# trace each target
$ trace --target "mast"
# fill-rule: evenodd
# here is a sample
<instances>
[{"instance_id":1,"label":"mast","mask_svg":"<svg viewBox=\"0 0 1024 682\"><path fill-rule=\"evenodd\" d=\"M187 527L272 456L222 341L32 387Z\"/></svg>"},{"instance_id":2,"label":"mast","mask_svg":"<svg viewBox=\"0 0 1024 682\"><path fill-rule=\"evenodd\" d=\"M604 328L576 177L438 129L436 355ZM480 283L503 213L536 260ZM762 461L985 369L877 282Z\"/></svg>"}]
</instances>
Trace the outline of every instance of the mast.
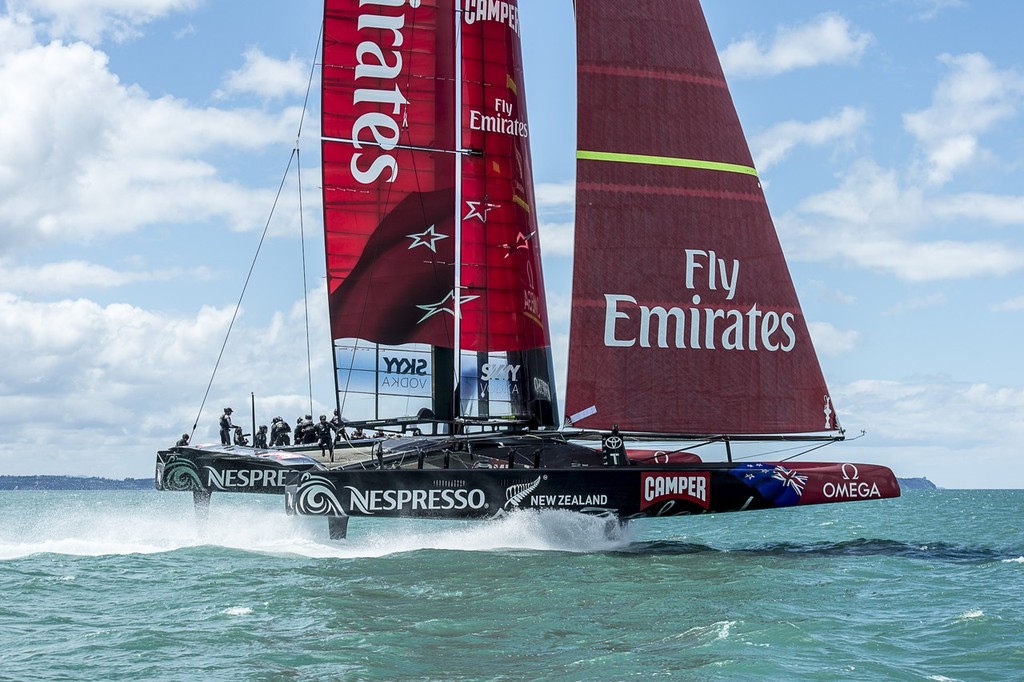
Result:
<instances>
[{"instance_id":1,"label":"mast","mask_svg":"<svg viewBox=\"0 0 1024 682\"><path fill-rule=\"evenodd\" d=\"M462 186L463 178L463 165L461 157L465 152L462 142L463 72L462 26L463 10L456 8L456 15L454 43L455 57L455 115L453 116L454 130L453 134L460 157L455 166L455 194L454 213L455 227L454 294L454 344L451 373L452 385L446 389L451 398L450 413L452 421L452 433L456 431L455 419L462 415L460 396L461 388L460 380L462 363L461 358L462 308L462 213L461 209L463 198Z\"/></svg>"}]
</instances>

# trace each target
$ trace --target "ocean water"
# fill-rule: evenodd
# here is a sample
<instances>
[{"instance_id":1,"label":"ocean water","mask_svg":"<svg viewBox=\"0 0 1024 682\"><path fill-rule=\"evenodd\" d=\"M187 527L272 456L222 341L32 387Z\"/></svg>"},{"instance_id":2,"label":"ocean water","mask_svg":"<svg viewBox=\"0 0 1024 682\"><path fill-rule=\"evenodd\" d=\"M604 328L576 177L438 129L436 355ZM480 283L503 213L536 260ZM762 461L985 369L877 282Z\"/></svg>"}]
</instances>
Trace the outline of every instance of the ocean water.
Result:
<instances>
[{"instance_id":1,"label":"ocean water","mask_svg":"<svg viewBox=\"0 0 1024 682\"><path fill-rule=\"evenodd\" d=\"M0 680L650 680L1019 680L1024 678L1024 491L909 491L898 500L635 522L612 533L603 521L566 513L526 513L494 523L352 520L347 541L328 542L324 520L286 517L280 498L215 494L206 530L198 527L189 494L146 492L0 492Z\"/></svg>"}]
</instances>

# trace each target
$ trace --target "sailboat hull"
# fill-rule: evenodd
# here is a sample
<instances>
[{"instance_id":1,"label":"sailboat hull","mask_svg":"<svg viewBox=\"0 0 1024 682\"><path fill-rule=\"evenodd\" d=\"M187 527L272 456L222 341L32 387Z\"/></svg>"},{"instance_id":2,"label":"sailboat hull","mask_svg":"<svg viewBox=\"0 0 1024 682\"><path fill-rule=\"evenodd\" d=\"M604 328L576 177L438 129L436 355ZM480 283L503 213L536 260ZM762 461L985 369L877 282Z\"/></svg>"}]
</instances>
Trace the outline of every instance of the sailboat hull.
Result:
<instances>
[{"instance_id":1,"label":"sailboat hull","mask_svg":"<svg viewBox=\"0 0 1024 682\"><path fill-rule=\"evenodd\" d=\"M352 462L329 468L312 456L247 448L178 448L158 454L156 483L159 489L201 492L239 492L284 495L288 512L313 516L448 519L493 519L520 510L560 510L628 519L741 511L899 497L901 488L891 470L883 466L851 463L813 462L676 463L615 466L605 465L600 451L554 438L510 438L472 442L449 439L410 439Z\"/></svg>"},{"instance_id":2,"label":"sailboat hull","mask_svg":"<svg viewBox=\"0 0 1024 682\"><path fill-rule=\"evenodd\" d=\"M598 515L613 515L623 519L715 513L899 497L901 489L888 468L862 464L806 463L791 468L775 463L751 463L742 465L720 464L552 469L403 470L307 472L293 475L294 484L287 486L286 504L290 512L306 515L441 519L493 519L519 510L559 510Z\"/></svg>"}]
</instances>

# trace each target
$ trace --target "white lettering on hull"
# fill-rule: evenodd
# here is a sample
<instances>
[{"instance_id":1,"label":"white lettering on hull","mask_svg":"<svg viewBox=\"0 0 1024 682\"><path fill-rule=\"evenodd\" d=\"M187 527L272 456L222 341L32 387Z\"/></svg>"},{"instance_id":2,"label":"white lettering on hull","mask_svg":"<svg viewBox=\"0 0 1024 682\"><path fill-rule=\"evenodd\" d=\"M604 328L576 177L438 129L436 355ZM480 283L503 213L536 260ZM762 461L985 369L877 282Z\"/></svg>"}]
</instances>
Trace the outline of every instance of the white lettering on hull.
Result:
<instances>
[{"instance_id":1,"label":"white lettering on hull","mask_svg":"<svg viewBox=\"0 0 1024 682\"><path fill-rule=\"evenodd\" d=\"M704 509L709 509L709 493L710 477L709 473L685 474L667 474L643 474L641 481L641 493L640 508L644 509L659 502L671 500L687 501L696 504Z\"/></svg>"},{"instance_id":2,"label":"white lettering on hull","mask_svg":"<svg viewBox=\"0 0 1024 682\"><path fill-rule=\"evenodd\" d=\"M479 489L464 490L440 489L418 490L360 490L352 486L344 486L350 492L350 511L371 515L379 512L402 511L456 511L469 509L477 510L486 507L486 498L484 492Z\"/></svg>"},{"instance_id":3,"label":"white lettering on hull","mask_svg":"<svg viewBox=\"0 0 1024 682\"><path fill-rule=\"evenodd\" d=\"M822 488L823 495L830 500L854 500L863 499L880 498L881 495L876 483L863 481L844 481L838 483L826 482Z\"/></svg>"},{"instance_id":4,"label":"white lettering on hull","mask_svg":"<svg viewBox=\"0 0 1024 682\"><path fill-rule=\"evenodd\" d=\"M582 495L570 494L562 494L560 495L532 495L529 499L529 505L535 507L571 507L594 506L606 506L608 503L608 496L603 494Z\"/></svg>"},{"instance_id":5,"label":"white lettering on hull","mask_svg":"<svg viewBox=\"0 0 1024 682\"><path fill-rule=\"evenodd\" d=\"M205 467L207 474L207 487L210 489L225 490L266 487L284 487L285 470L272 469L230 470L219 471L212 467Z\"/></svg>"}]
</instances>

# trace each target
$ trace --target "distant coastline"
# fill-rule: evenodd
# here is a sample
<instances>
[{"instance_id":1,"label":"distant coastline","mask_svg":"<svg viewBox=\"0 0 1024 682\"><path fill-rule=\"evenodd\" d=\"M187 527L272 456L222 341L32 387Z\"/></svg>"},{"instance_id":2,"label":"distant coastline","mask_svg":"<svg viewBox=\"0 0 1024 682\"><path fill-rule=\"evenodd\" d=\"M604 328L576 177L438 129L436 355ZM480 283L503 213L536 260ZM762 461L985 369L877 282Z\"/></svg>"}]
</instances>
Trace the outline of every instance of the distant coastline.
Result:
<instances>
[{"instance_id":1,"label":"distant coastline","mask_svg":"<svg viewBox=\"0 0 1024 682\"><path fill-rule=\"evenodd\" d=\"M915 478L897 478L902 490L938 490L939 488L926 477L919 477Z\"/></svg>"},{"instance_id":2,"label":"distant coastline","mask_svg":"<svg viewBox=\"0 0 1024 682\"><path fill-rule=\"evenodd\" d=\"M153 478L136 478L114 479L97 477L61 476L52 475L14 476L0 475L0 491L21 490L151 490L155 487ZM917 478L897 478L902 490L938 490L937 486L924 476Z\"/></svg>"},{"instance_id":3,"label":"distant coastline","mask_svg":"<svg viewBox=\"0 0 1024 682\"><path fill-rule=\"evenodd\" d=\"M98 477L47 475L16 476L0 475L0 491L25 490L153 490L155 486L153 478L136 478L114 479Z\"/></svg>"}]
</instances>

